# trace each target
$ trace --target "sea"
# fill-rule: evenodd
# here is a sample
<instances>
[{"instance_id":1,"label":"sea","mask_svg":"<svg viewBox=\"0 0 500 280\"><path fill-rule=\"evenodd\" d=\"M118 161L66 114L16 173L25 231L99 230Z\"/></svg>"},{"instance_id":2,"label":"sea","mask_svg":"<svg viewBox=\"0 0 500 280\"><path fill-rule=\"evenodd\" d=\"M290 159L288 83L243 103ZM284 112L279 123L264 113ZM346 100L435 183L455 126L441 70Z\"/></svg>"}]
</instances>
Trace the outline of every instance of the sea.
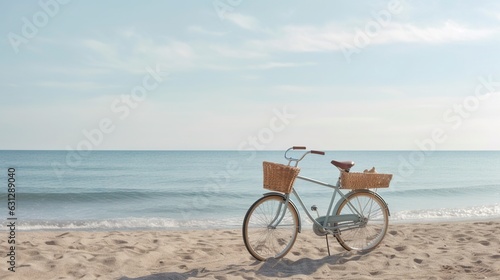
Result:
<instances>
[{"instance_id":1,"label":"sea","mask_svg":"<svg viewBox=\"0 0 500 280\"><path fill-rule=\"evenodd\" d=\"M262 162L267 161L287 164L283 151L49 151L24 151L0 150L0 222L4 230L10 222L15 221L17 230L31 231L44 230L148 230L225 229L240 228L246 212L251 204L268 191L263 188ZM500 218L500 151L326 151L324 155L309 154L299 163L300 175L335 185L340 173L329 161L354 161L353 173L376 167L377 172L394 174L389 187L377 190L390 207L390 223L437 222L463 220L487 220ZM327 210L333 189L296 179L294 187L301 196L307 208L316 205L323 216ZM302 209L300 209L304 225L312 225ZM297 150L293 155L302 156Z\"/></svg>"}]
</instances>

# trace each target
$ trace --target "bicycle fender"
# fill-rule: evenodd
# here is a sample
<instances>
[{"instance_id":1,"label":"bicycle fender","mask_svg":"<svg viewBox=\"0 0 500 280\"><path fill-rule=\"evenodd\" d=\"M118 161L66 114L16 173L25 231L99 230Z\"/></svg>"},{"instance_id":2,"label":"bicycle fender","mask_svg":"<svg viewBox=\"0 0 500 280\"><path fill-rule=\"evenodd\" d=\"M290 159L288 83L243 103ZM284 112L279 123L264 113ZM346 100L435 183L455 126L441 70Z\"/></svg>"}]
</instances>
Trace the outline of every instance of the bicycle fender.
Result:
<instances>
[{"instance_id":1,"label":"bicycle fender","mask_svg":"<svg viewBox=\"0 0 500 280\"><path fill-rule=\"evenodd\" d=\"M301 233L301 224L302 226L301 220L300 213L298 210L298 209L291 199L289 199L289 202L292 206L296 212L298 217L298 232ZM285 200L287 199L283 193L275 192L269 192L262 195L265 196L263 197L268 196L275 195L280 196Z\"/></svg>"},{"instance_id":2,"label":"bicycle fender","mask_svg":"<svg viewBox=\"0 0 500 280\"><path fill-rule=\"evenodd\" d=\"M388 214L389 217L390 215L390 211L388 207L388 205L384 199L377 193L367 189L361 189L357 190L353 190L346 195L346 198L353 194L354 193L358 193L362 192L366 193L370 193L372 194L381 200L384 204ZM338 201L333 211L333 213L337 213L338 209L340 206L340 205L344 200L342 199Z\"/></svg>"}]
</instances>

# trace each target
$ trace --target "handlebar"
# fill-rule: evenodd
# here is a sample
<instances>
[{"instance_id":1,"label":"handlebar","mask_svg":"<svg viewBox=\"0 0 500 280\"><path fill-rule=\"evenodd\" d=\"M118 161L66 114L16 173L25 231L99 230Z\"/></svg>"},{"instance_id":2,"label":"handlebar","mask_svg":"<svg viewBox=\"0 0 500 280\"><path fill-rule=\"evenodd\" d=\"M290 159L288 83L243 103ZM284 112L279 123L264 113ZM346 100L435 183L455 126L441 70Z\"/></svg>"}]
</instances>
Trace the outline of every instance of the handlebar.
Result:
<instances>
[{"instance_id":1,"label":"handlebar","mask_svg":"<svg viewBox=\"0 0 500 280\"><path fill-rule=\"evenodd\" d=\"M295 150L304 150L307 148L304 146L293 146L292 149Z\"/></svg>"},{"instance_id":2,"label":"handlebar","mask_svg":"<svg viewBox=\"0 0 500 280\"><path fill-rule=\"evenodd\" d=\"M285 155L283 156L289 161L289 165L292 161L296 162L295 165L296 167L298 164L298 162L302 160L306 155L311 154L325 155L325 152L316 150L311 150L307 151L299 158L288 157L287 154L290 150L306 150L306 147L304 146L293 146L285 151Z\"/></svg>"}]
</instances>

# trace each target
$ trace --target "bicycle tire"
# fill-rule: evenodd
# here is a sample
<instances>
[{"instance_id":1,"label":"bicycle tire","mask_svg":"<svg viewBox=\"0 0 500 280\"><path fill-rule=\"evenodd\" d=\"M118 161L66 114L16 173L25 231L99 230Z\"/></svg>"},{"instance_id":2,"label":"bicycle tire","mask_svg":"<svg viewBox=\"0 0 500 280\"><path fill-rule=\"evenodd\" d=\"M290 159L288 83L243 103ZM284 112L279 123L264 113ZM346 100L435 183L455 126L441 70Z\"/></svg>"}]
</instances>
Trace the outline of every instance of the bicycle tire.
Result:
<instances>
[{"instance_id":1,"label":"bicycle tire","mask_svg":"<svg viewBox=\"0 0 500 280\"><path fill-rule=\"evenodd\" d=\"M275 218L280 204L284 206L285 198L280 195L275 194L265 196L259 199L250 207L245 216L242 229L243 237L246 248L251 255L258 260L263 261L269 258L280 258L286 255L292 248L298 234L299 220L299 216L292 204L288 202L282 221L274 228L270 228L269 225Z\"/></svg>"},{"instance_id":2,"label":"bicycle tire","mask_svg":"<svg viewBox=\"0 0 500 280\"><path fill-rule=\"evenodd\" d=\"M352 214L358 214L351 209L351 204L362 215L361 219L364 219L365 223L356 228L345 230L340 229L338 233L335 235L337 240L342 247L348 251L353 250L364 252L371 251L379 245L385 236L388 226L388 220L389 212L386 203L376 194L368 190L356 190L347 194L345 199L341 201L337 210L337 215Z\"/></svg>"}]
</instances>

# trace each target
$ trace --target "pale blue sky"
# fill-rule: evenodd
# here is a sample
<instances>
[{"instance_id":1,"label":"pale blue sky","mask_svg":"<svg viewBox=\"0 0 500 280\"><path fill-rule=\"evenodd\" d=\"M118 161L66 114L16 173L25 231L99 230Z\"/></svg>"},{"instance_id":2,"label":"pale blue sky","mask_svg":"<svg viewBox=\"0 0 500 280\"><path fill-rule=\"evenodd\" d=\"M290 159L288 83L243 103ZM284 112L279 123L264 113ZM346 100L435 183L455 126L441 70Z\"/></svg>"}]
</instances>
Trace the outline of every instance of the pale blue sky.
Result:
<instances>
[{"instance_id":1,"label":"pale blue sky","mask_svg":"<svg viewBox=\"0 0 500 280\"><path fill-rule=\"evenodd\" d=\"M434 143L436 149L500 149L500 54L500 3L493 1L263 1L237 0L195 1L118 1L42 0L38 1L1 1L0 8L1 23L0 110L0 149L282 149L294 145L306 145L312 148L328 150L419 149L418 143ZM129 101L135 89L144 88L144 79L148 88L143 95Z\"/></svg>"}]
</instances>

